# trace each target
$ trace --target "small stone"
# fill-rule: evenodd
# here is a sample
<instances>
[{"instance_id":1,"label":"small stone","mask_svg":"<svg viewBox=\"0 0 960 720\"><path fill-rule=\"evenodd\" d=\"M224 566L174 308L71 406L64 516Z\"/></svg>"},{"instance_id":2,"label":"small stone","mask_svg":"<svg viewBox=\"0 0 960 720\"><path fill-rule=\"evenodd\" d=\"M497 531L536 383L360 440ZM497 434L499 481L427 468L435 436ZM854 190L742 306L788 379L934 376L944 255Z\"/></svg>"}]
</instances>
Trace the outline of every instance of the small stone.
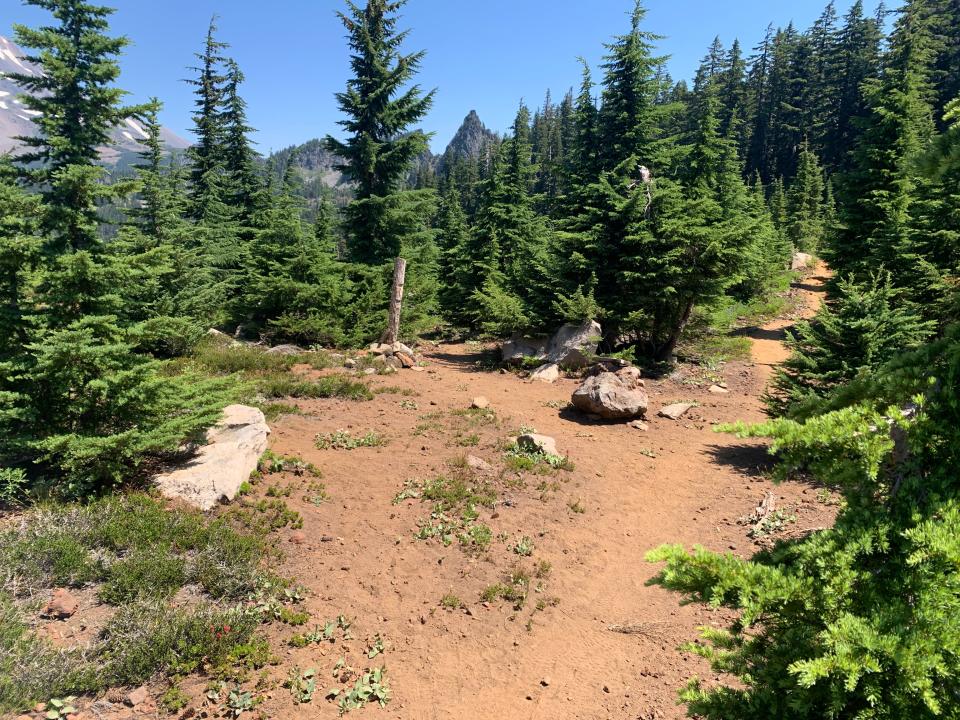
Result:
<instances>
[{"instance_id":1,"label":"small stone","mask_svg":"<svg viewBox=\"0 0 960 720\"><path fill-rule=\"evenodd\" d=\"M517 445L522 449L535 452L539 452L548 455L559 456L559 452L554 438L545 435L535 434L525 434L517 438Z\"/></svg>"},{"instance_id":2,"label":"small stone","mask_svg":"<svg viewBox=\"0 0 960 720\"><path fill-rule=\"evenodd\" d=\"M630 422L629 425L631 428L642 431L646 431L649 429L647 423L639 420L635 420L637 421Z\"/></svg>"},{"instance_id":3,"label":"small stone","mask_svg":"<svg viewBox=\"0 0 960 720\"><path fill-rule=\"evenodd\" d=\"M483 396L478 396L473 399L471 405L471 409L487 409L490 404L489 400Z\"/></svg>"},{"instance_id":4,"label":"small stone","mask_svg":"<svg viewBox=\"0 0 960 720\"><path fill-rule=\"evenodd\" d=\"M33 711L37 713L41 713L46 711L46 703L40 702L34 705Z\"/></svg>"},{"instance_id":5,"label":"small stone","mask_svg":"<svg viewBox=\"0 0 960 720\"><path fill-rule=\"evenodd\" d=\"M548 677L543 677L540 682L541 686L546 687L550 686L550 678Z\"/></svg>"},{"instance_id":6,"label":"small stone","mask_svg":"<svg viewBox=\"0 0 960 720\"><path fill-rule=\"evenodd\" d=\"M367 368L363 371L365 375L369 375L367 376L375 375L378 371L374 368Z\"/></svg>"},{"instance_id":7,"label":"small stone","mask_svg":"<svg viewBox=\"0 0 960 720\"><path fill-rule=\"evenodd\" d=\"M605 693L609 693L611 692L609 687L606 685L605 684L602 688L603 692Z\"/></svg>"},{"instance_id":8,"label":"small stone","mask_svg":"<svg viewBox=\"0 0 960 720\"><path fill-rule=\"evenodd\" d=\"M402 353L398 353L395 357L400 363L401 367L408 369L414 367L415 363L413 356Z\"/></svg>"},{"instance_id":9,"label":"small stone","mask_svg":"<svg viewBox=\"0 0 960 720\"><path fill-rule=\"evenodd\" d=\"M530 379L550 384L554 383L560 377L560 371L558 363L546 363L535 370L530 374Z\"/></svg>"},{"instance_id":10,"label":"small stone","mask_svg":"<svg viewBox=\"0 0 960 720\"><path fill-rule=\"evenodd\" d=\"M296 531L291 534L290 538L290 542L297 545L302 545L306 543L307 539L306 535L301 531Z\"/></svg>"},{"instance_id":11,"label":"small stone","mask_svg":"<svg viewBox=\"0 0 960 720\"><path fill-rule=\"evenodd\" d=\"M348 369L353 369L357 367L357 362L354 358L349 358L344 361L344 367Z\"/></svg>"},{"instance_id":12,"label":"small stone","mask_svg":"<svg viewBox=\"0 0 960 720\"><path fill-rule=\"evenodd\" d=\"M713 385L709 388L709 392L713 394L728 394L729 390L719 385Z\"/></svg>"},{"instance_id":13,"label":"small stone","mask_svg":"<svg viewBox=\"0 0 960 720\"><path fill-rule=\"evenodd\" d=\"M70 593L64 589L55 589L49 602L42 612L42 616L59 619L65 619L70 617L75 614L79 606L78 600Z\"/></svg>"},{"instance_id":14,"label":"small stone","mask_svg":"<svg viewBox=\"0 0 960 720\"><path fill-rule=\"evenodd\" d=\"M149 699L149 693L146 687L142 686L129 692L123 701L130 707L135 707L144 703Z\"/></svg>"},{"instance_id":15,"label":"small stone","mask_svg":"<svg viewBox=\"0 0 960 720\"><path fill-rule=\"evenodd\" d=\"M658 414L662 417L674 420L678 420L690 410L694 405L691 403L675 403L661 408Z\"/></svg>"},{"instance_id":16,"label":"small stone","mask_svg":"<svg viewBox=\"0 0 960 720\"><path fill-rule=\"evenodd\" d=\"M467 466L472 469L485 474L490 474L494 472L494 467L481 458L469 454L466 459Z\"/></svg>"}]
</instances>

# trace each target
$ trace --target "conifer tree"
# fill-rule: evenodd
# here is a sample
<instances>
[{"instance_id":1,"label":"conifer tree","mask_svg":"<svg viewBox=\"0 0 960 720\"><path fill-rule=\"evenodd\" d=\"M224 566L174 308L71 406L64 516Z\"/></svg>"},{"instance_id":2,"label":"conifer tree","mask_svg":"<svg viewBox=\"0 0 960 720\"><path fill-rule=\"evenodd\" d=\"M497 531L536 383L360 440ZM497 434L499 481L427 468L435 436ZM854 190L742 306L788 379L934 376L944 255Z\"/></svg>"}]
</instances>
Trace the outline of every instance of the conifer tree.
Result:
<instances>
[{"instance_id":1,"label":"conifer tree","mask_svg":"<svg viewBox=\"0 0 960 720\"><path fill-rule=\"evenodd\" d=\"M654 44L661 37L640 28L646 13L641 0L636 0L631 17L631 28L627 34L615 37L613 42L607 45L608 53L603 63L604 75L601 107L598 114L598 154L600 169L612 170L631 158L636 158L653 168L657 153L655 145L659 134L659 122L663 113L657 102L663 88L661 70L666 58L654 55Z\"/></svg>"},{"instance_id":2,"label":"conifer tree","mask_svg":"<svg viewBox=\"0 0 960 720\"><path fill-rule=\"evenodd\" d=\"M882 79L866 86L870 108L870 116L856 149L856 167L844 180L841 225L828 257L834 268L845 273L861 274L871 268L883 266L892 272L897 284L902 287L917 283L917 252L910 235L911 206L920 179L915 167L933 132L931 110L926 101L931 54L930 29L923 12L923 0L913 0L901 9L893 36Z\"/></svg>"},{"instance_id":3,"label":"conifer tree","mask_svg":"<svg viewBox=\"0 0 960 720\"><path fill-rule=\"evenodd\" d=\"M348 11L337 13L348 32L353 77L347 81L347 89L336 96L340 109L348 118L339 122L348 136L344 141L327 136L327 147L344 160L340 168L356 186L354 200L347 206L344 218L350 256L355 261L370 264L385 263L400 254L405 237L416 233L426 219L418 212L433 202L423 195L431 191L401 191L400 186L414 159L426 149L428 138L422 131L409 129L428 112L433 100L433 91L423 94L417 85L402 90L414 77L425 55L423 51L403 55L399 49L408 33L397 31L397 13L407 0L369 0L363 8L347 0Z\"/></svg>"},{"instance_id":4,"label":"conifer tree","mask_svg":"<svg viewBox=\"0 0 960 720\"><path fill-rule=\"evenodd\" d=\"M787 233L795 249L808 253L816 252L821 245L825 235L824 182L823 173L816 155L805 141L800 153L797 174L792 183L787 198L788 210Z\"/></svg>"},{"instance_id":5,"label":"conifer tree","mask_svg":"<svg viewBox=\"0 0 960 720\"><path fill-rule=\"evenodd\" d=\"M191 216L198 220L207 220L209 214L217 212L212 206L223 201L225 164L226 160L224 119L223 115L224 85L227 79L223 73L224 51L229 45L216 40L216 15L211 19L206 35L203 52L195 54L200 65L190 68L198 76L185 82L195 87L195 110L193 114L194 130L196 141L189 150L191 165Z\"/></svg>"},{"instance_id":6,"label":"conifer tree","mask_svg":"<svg viewBox=\"0 0 960 720\"><path fill-rule=\"evenodd\" d=\"M301 205L293 193L292 173L289 165L279 195L256 223L261 228L252 243L246 260L245 276L240 304L240 319L247 333L255 333L275 341L333 345L344 341L342 321L350 292L345 273L335 257L329 226L318 228L304 228Z\"/></svg>"},{"instance_id":7,"label":"conifer tree","mask_svg":"<svg viewBox=\"0 0 960 720\"><path fill-rule=\"evenodd\" d=\"M932 333L931 325L920 320L912 310L904 308L888 272L872 273L862 285L846 277L836 282L833 297L822 306L812 321L801 321L793 332L788 331L786 343L792 354L776 372L771 391L767 398L768 407L778 415L803 413L810 400L822 399L835 389L853 380L860 374L876 371L880 366L920 345Z\"/></svg>"},{"instance_id":8,"label":"conifer tree","mask_svg":"<svg viewBox=\"0 0 960 720\"><path fill-rule=\"evenodd\" d=\"M842 28L838 31L835 62L832 70L838 84L835 126L828 129L824 142L824 163L829 170L847 172L852 166L854 148L859 137L861 124L868 113L866 101L862 88L867 81L875 80L880 74L880 45L882 37L882 29L877 20L864 15L862 0L856 0L845 15Z\"/></svg>"},{"instance_id":9,"label":"conifer tree","mask_svg":"<svg viewBox=\"0 0 960 720\"><path fill-rule=\"evenodd\" d=\"M580 58L582 66L582 79L579 93L576 97L574 115L574 135L567 161L570 187L581 188L595 179L599 170L598 157L599 150L598 127L598 114L594 92L594 86L590 69L585 60Z\"/></svg>"},{"instance_id":10,"label":"conifer tree","mask_svg":"<svg viewBox=\"0 0 960 720\"><path fill-rule=\"evenodd\" d=\"M28 464L41 473L50 473L50 484L62 494L77 496L121 480L147 455L172 451L216 420L226 400L221 387L185 376L169 379L158 372L158 363L134 353L124 329L117 324L117 312L122 309L118 290L130 279L125 265L106 260L92 203L97 193L90 187L101 174L94 161L110 127L128 112L118 104L123 92L110 86L120 73L115 58L125 41L107 36L109 10L73 0L35 0L31 3L49 10L60 24L38 30L19 29L18 41L40 52L35 57L43 72L32 87L45 91L35 104L46 116L33 147L38 152L16 159L23 171L32 170L26 164L41 158L50 163L28 177L45 184L46 200L59 226L47 229L47 247L27 342L0 383L0 433L4 438L0 464Z\"/></svg>"},{"instance_id":11,"label":"conifer tree","mask_svg":"<svg viewBox=\"0 0 960 720\"><path fill-rule=\"evenodd\" d=\"M117 60L128 41L123 37L114 38L107 35L108 19L114 10L78 0L27 0L27 4L49 9L60 24L33 29L20 25L15 26L16 41L23 47L34 50L25 59L43 67L43 74L9 74L9 79L29 92L21 99L25 107L35 113L34 121L39 131L36 136L17 138L28 150L16 159L21 177L41 192L44 200L44 222L47 250L52 256L65 251L95 250L99 245L96 201L109 195L109 190L100 183L104 171L97 165L98 148L109 143L110 130L136 110L119 105L125 93L112 85L120 73Z\"/></svg>"},{"instance_id":12,"label":"conifer tree","mask_svg":"<svg viewBox=\"0 0 960 720\"><path fill-rule=\"evenodd\" d=\"M261 183L255 164L256 155L252 148L249 136L253 129L248 123L246 113L246 103L239 93L239 88L245 79L236 61L228 58L225 62L226 70L224 78L222 119L224 131L223 148L225 157L224 168L229 180L230 204L238 209L242 221L249 224L255 209L256 199Z\"/></svg>"}]
</instances>

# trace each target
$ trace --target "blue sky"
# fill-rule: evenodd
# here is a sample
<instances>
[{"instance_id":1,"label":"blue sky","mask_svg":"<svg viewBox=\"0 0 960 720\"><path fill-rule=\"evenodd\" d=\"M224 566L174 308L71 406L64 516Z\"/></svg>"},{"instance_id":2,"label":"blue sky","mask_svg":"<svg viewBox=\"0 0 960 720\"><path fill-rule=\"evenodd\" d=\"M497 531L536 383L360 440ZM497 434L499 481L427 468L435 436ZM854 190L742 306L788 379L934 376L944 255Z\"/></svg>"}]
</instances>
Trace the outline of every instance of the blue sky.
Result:
<instances>
[{"instance_id":1,"label":"blue sky","mask_svg":"<svg viewBox=\"0 0 960 720\"><path fill-rule=\"evenodd\" d=\"M163 122L188 140L193 97L183 81L201 45L211 14L219 14L219 38L231 44L230 52L248 77L244 91L259 150L265 152L337 131L338 112L332 94L342 89L349 72L343 29L334 12L344 6L339 0L99 0L118 9L112 20L113 31L134 41L123 59L121 85L138 101L157 94L165 104ZM501 131L509 127L521 97L530 105L540 104L548 87L558 100L570 86L579 84L580 71L576 58L582 54L595 68L603 54L603 42L626 29L633 0L482 0L408 0L401 25L412 30L406 48L428 50L419 80L425 88L438 88L433 110L422 125L434 133L433 150L441 151L470 109L476 109L486 126ZM758 43L768 23L808 27L821 12L827 0L735 0L731 3L703 0L648 0L647 29L668 36L660 43L674 78L690 78L711 40L718 34L726 46L737 36L747 49ZM9 34L11 23L37 24L49 18L46 12L7 0L1 34ZM842 16L853 0L836 0L837 10ZM865 0L868 13L875 9L877 0Z\"/></svg>"}]
</instances>

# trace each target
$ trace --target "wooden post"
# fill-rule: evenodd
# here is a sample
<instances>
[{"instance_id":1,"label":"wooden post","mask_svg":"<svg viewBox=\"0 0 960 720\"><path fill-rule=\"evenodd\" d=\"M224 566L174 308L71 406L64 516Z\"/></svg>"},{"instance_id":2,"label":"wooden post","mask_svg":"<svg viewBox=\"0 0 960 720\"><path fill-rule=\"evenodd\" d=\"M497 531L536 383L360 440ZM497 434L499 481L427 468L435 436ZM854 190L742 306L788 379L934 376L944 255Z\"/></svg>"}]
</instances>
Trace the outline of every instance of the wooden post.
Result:
<instances>
[{"instance_id":1,"label":"wooden post","mask_svg":"<svg viewBox=\"0 0 960 720\"><path fill-rule=\"evenodd\" d=\"M388 326L381 337L381 344L392 344L398 341L405 277L406 261L402 258L396 258L395 262L389 312Z\"/></svg>"}]
</instances>

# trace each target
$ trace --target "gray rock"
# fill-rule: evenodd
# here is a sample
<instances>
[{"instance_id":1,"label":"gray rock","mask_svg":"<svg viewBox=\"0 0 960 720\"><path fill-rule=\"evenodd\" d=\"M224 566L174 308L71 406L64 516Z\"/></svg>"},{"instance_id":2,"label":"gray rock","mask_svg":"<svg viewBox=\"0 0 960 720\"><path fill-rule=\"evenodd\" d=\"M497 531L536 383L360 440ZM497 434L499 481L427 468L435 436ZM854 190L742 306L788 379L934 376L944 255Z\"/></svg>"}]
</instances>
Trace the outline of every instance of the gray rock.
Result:
<instances>
[{"instance_id":1,"label":"gray rock","mask_svg":"<svg viewBox=\"0 0 960 720\"><path fill-rule=\"evenodd\" d=\"M286 356L303 354L307 352L306 350L298 346L289 344L285 344L272 347L266 351L266 354Z\"/></svg>"},{"instance_id":2,"label":"gray rock","mask_svg":"<svg viewBox=\"0 0 960 720\"><path fill-rule=\"evenodd\" d=\"M560 455L557 448L555 439L548 436L537 434L525 434L517 437L517 443L518 447L524 450L556 456Z\"/></svg>"},{"instance_id":3,"label":"gray rock","mask_svg":"<svg viewBox=\"0 0 960 720\"><path fill-rule=\"evenodd\" d=\"M471 409L487 409L490 404L489 400L484 396L478 396L473 399L471 405Z\"/></svg>"},{"instance_id":4,"label":"gray rock","mask_svg":"<svg viewBox=\"0 0 960 720\"><path fill-rule=\"evenodd\" d=\"M344 367L348 369L353 369L357 367L357 362L354 358L349 358L344 361Z\"/></svg>"},{"instance_id":5,"label":"gray rock","mask_svg":"<svg viewBox=\"0 0 960 720\"><path fill-rule=\"evenodd\" d=\"M792 258L791 269L797 271L807 269L811 264L814 258L809 254L801 252L796 252Z\"/></svg>"},{"instance_id":6,"label":"gray rock","mask_svg":"<svg viewBox=\"0 0 960 720\"><path fill-rule=\"evenodd\" d=\"M614 373L604 371L588 377L572 395L572 403L581 411L607 419L626 419L644 416L649 403L639 371L636 367L626 367Z\"/></svg>"},{"instance_id":7,"label":"gray rock","mask_svg":"<svg viewBox=\"0 0 960 720\"><path fill-rule=\"evenodd\" d=\"M493 466L481 458L469 454L466 459L467 466L476 471L485 474L492 474L494 470Z\"/></svg>"},{"instance_id":8,"label":"gray rock","mask_svg":"<svg viewBox=\"0 0 960 720\"><path fill-rule=\"evenodd\" d=\"M399 354L401 353L407 355L412 358L415 357L413 350L404 344L400 342L395 342L389 347L393 353Z\"/></svg>"},{"instance_id":9,"label":"gray rock","mask_svg":"<svg viewBox=\"0 0 960 720\"><path fill-rule=\"evenodd\" d=\"M691 403L675 403L661 408L658 414L663 417L674 420L678 420L695 406Z\"/></svg>"},{"instance_id":10,"label":"gray rock","mask_svg":"<svg viewBox=\"0 0 960 720\"><path fill-rule=\"evenodd\" d=\"M223 500L232 500L237 494L243 482L248 480L252 471L256 469L260 457L267 448L270 430L261 411L257 408L241 405L232 405L225 408L222 420L207 431L207 444L199 448L193 457L180 467L155 477L154 481L163 495L169 498L182 500L203 510L208 510Z\"/></svg>"},{"instance_id":11,"label":"gray rock","mask_svg":"<svg viewBox=\"0 0 960 720\"><path fill-rule=\"evenodd\" d=\"M596 355L602 334L602 328L596 321L590 320L577 325L573 324L566 324L559 329L551 339L547 349L547 360L565 368L578 369L588 366Z\"/></svg>"},{"instance_id":12,"label":"gray rock","mask_svg":"<svg viewBox=\"0 0 960 720\"><path fill-rule=\"evenodd\" d=\"M532 372L530 376L531 380L535 380L550 384L554 383L560 377L559 364L550 362L542 365Z\"/></svg>"},{"instance_id":13,"label":"gray rock","mask_svg":"<svg viewBox=\"0 0 960 720\"><path fill-rule=\"evenodd\" d=\"M525 358L545 358L549 341L548 337L523 337L515 332L512 337L503 344L501 351L503 361L509 364L521 364Z\"/></svg>"}]
</instances>

